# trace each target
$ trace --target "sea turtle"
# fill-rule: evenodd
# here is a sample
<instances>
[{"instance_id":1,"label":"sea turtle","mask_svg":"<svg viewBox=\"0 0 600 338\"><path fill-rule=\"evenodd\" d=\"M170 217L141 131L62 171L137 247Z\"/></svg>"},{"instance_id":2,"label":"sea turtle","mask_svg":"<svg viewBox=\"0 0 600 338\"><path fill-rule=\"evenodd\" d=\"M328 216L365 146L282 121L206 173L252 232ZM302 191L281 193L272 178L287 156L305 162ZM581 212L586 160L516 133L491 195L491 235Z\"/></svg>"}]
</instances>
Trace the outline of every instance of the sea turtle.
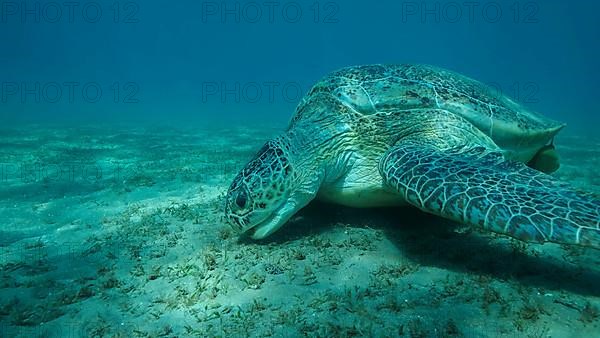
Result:
<instances>
[{"instance_id":1,"label":"sea turtle","mask_svg":"<svg viewBox=\"0 0 600 338\"><path fill-rule=\"evenodd\" d=\"M250 233L252 238L261 239L275 232L293 215L315 198L352 207L367 207L409 204L429 213L529 242L552 242L600 248L600 201L590 194L579 192L540 170L550 172L558 169L558 160L553 145L553 137L565 126L531 111L480 82L451 71L427 65L367 65L343 68L325 77L312 88L299 105L286 131L266 143L235 178L228 191L225 204L226 220L237 230Z\"/></svg>"}]
</instances>

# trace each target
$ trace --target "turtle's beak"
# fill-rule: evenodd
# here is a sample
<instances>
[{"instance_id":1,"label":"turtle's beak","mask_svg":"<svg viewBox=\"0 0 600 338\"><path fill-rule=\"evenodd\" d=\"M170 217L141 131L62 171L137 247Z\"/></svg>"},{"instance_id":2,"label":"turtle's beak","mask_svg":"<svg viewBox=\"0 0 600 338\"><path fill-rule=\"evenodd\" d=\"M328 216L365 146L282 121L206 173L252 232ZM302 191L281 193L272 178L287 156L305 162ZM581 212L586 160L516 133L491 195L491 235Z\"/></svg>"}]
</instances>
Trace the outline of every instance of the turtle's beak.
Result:
<instances>
[{"instance_id":1,"label":"turtle's beak","mask_svg":"<svg viewBox=\"0 0 600 338\"><path fill-rule=\"evenodd\" d=\"M251 237L254 239L262 239L270 235L276 231L284 225L294 214L297 210L297 206L295 202L291 198L279 208L275 211L267 218L258 224L248 230L248 231L252 231Z\"/></svg>"}]
</instances>

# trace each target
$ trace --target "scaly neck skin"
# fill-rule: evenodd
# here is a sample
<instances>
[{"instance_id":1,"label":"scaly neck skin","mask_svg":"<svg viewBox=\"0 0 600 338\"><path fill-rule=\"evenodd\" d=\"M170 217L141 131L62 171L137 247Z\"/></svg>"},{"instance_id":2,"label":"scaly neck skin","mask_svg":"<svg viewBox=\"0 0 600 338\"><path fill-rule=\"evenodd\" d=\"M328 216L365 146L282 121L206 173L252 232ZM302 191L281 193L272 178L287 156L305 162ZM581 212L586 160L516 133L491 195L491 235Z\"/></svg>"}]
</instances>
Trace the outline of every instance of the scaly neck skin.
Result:
<instances>
[{"instance_id":1,"label":"scaly neck skin","mask_svg":"<svg viewBox=\"0 0 600 338\"><path fill-rule=\"evenodd\" d=\"M310 134L297 128L293 128L277 138L277 139L286 150L289 157L292 168L291 175L291 188L293 196L300 195L307 197L297 197L301 200L308 198L312 200L316 194L324 178L322 161L321 156L318 156L315 146L314 135L312 140ZM306 205L309 201L305 202L298 201L298 204Z\"/></svg>"},{"instance_id":2,"label":"scaly neck skin","mask_svg":"<svg viewBox=\"0 0 600 338\"><path fill-rule=\"evenodd\" d=\"M325 118L318 121L302 121L295 124L292 128L288 129L284 135L289 141L294 163L296 163L299 171L308 176L305 180L313 185L317 185L317 190L324 181L332 181L340 177L347 168L347 158L346 154L350 144L352 144L353 133L350 127L341 123Z\"/></svg>"}]
</instances>

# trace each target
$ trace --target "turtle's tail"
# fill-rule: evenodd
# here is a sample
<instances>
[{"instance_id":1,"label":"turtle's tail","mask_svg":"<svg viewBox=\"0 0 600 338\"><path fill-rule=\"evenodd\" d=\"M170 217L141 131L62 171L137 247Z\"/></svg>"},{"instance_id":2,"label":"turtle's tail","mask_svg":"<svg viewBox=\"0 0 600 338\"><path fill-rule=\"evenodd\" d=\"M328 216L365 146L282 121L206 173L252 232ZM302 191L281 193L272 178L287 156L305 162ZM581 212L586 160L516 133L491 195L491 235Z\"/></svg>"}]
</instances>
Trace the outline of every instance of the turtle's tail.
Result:
<instances>
[{"instance_id":1,"label":"turtle's tail","mask_svg":"<svg viewBox=\"0 0 600 338\"><path fill-rule=\"evenodd\" d=\"M536 154L527 164L530 167L548 174L552 173L558 170L560 166L560 161L559 156L555 148L554 143L554 139L552 139L550 143L539 150Z\"/></svg>"}]
</instances>

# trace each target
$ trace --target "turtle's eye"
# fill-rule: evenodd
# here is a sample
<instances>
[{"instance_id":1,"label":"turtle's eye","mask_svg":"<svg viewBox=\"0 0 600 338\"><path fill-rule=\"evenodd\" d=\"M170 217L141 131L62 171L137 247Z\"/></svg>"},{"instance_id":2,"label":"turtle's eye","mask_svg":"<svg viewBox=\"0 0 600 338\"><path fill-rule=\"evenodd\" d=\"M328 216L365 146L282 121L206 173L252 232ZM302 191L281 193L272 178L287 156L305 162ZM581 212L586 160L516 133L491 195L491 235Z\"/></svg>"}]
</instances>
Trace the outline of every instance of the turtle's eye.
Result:
<instances>
[{"instance_id":1,"label":"turtle's eye","mask_svg":"<svg viewBox=\"0 0 600 338\"><path fill-rule=\"evenodd\" d=\"M245 191L246 190L242 190L237 196L235 200L236 205L240 208L244 208L246 206L247 200L247 195Z\"/></svg>"}]
</instances>

